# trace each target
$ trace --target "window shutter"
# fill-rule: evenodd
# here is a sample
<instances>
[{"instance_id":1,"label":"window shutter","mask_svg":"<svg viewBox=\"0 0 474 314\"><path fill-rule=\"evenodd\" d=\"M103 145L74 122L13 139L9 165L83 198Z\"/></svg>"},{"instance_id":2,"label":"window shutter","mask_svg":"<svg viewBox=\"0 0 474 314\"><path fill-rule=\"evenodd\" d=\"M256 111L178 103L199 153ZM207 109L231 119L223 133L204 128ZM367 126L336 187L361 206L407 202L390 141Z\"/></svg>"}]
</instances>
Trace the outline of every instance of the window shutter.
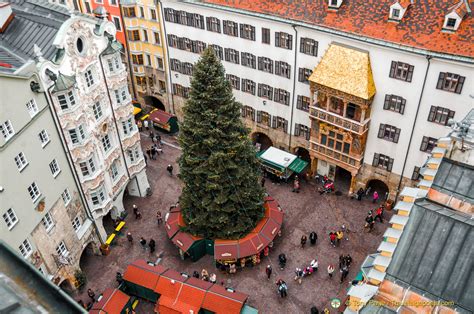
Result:
<instances>
[{"instance_id":1,"label":"window shutter","mask_svg":"<svg viewBox=\"0 0 474 314\"><path fill-rule=\"evenodd\" d=\"M301 109L302 107L302 97L303 96L299 95L297 97L297 109Z\"/></svg>"},{"instance_id":2,"label":"window shutter","mask_svg":"<svg viewBox=\"0 0 474 314\"><path fill-rule=\"evenodd\" d=\"M210 22L211 18L210 17L206 17L206 26L208 31L212 30L211 29L211 20Z\"/></svg>"},{"instance_id":3,"label":"window shutter","mask_svg":"<svg viewBox=\"0 0 474 314\"><path fill-rule=\"evenodd\" d=\"M277 117L275 116L273 116L272 121L272 125L271 126L272 128L276 128L277 122Z\"/></svg>"},{"instance_id":4,"label":"window shutter","mask_svg":"<svg viewBox=\"0 0 474 314\"><path fill-rule=\"evenodd\" d=\"M292 37L293 37L292 35L288 35L288 48L292 50Z\"/></svg>"},{"instance_id":5,"label":"window shutter","mask_svg":"<svg viewBox=\"0 0 474 314\"><path fill-rule=\"evenodd\" d=\"M251 37L250 39L254 41L255 41L255 27L253 26L251 26Z\"/></svg>"},{"instance_id":6,"label":"window shutter","mask_svg":"<svg viewBox=\"0 0 474 314\"><path fill-rule=\"evenodd\" d=\"M449 119L453 119L455 114L455 111L449 110L448 115L448 119L446 121L446 125Z\"/></svg>"},{"instance_id":7,"label":"window shutter","mask_svg":"<svg viewBox=\"0 0 474 314\"><path fill-rule=\"evenodd\" d=\"M306 134L306 140L310 140L311 129L309 127Z\"/></svg>"},{"instance_id":8,"label":"window shutter","mask_svg":"<svg viewBox=\"0 0 474 314\"><path fill-rule=\"evenodd\" d=\"M246 113L246 106L243 106L241 109L241 116L244 117L245 117Z\"/></svg>"},{"instance_id":9,"label":"window shutter","mask_svg":"<svg viewBox=\"0 0 474 314\"><path fill-rule=\"evenodd\" d=\"M285 101L286 105L289 105L290 98L291 96L290 92L285 92L287 96L286 99L286 103Z\"/></svg>"},{"instance_id":10,"label":"window shutter","mask_svg":"<svg viewBox=\"0 0 474 314\"><path fill-rule=\"evenodd\" d=\"M298 73L299 71L298 76L298 80L299 82L303 82L304 80L304 70L303 68L299 68Z\"/></svg>"},{"instance_id":11,"label":"window shutter","mask_svg":"<svg viewBox=\"0 0 474 314\"><path fill-rule=\"evenodd\" d=\"M299 124L295 124L295 136L300 136L300 126Z\"/></svg>"},{"instance_id":12,"label":"window shutter","mask_svg":"<svg viewBox=\"0 0 474 314\"><path fill-rule=\"evenodd\" d=\"M401 130L402 129L396 128L395 130L394 139L393 137L393 142L398 143Z\"/></svg>"},{"instance_id":13,"label":"window shutter","mask_svg":"<svg viewBox=\"0 0 474 314\"><path fill-rule=\"evenodd\" d=\"M286 74L286 77L289 78L290 78L291 69L291 65L288 65L288 70Z\"/></svg>"},{"instance_id":14,"label":"window shutter","mask_svg":"<svg viewBox=\"0 0 474 314\"><path fill-rule=\"evenodd\" d=\"M257 121L259 124L262 120L262 111L257 111Z\"/></svg>"},{"instance_id":15,"label":"window shutter","mask_svg":"<svg viewBox=\"0 0 474 314\"><path fill-rule=\"evenodd\" d=\"M390 72L389 75L389 77L394 78L395 76L396 69L397 65L397 62L393 61L392 60Z\"/></svg>"},{"instance_id":16,"label":"window shutter","mask_svg":"<svg viewBox=\"0 0 474 314\"><path fill-rule=\"evenodd\" d=\"M374 157L372 165L375 167L377 167L379 163L379 155L378 153L374 153Z\"/></svg>"},{"instance_id":17,"label":"window shutter","mask_svg":"<svg viewBox=\"0 0 474 314\"><path fill-rule=\"evenodd\" d=\"M288 122L285 118L283 126L285 134L286 133L288 133Z\"/></svg>"},{"instance_id":18,"label":"window shutter","mask_svg":"<svg viewBox=\"0 0 474 314\"><path fill-rule=\"evenodd\" d=\"M263 65L262 61L262 57L258 57L258 70L262 70Z\"/></svg>"},{"instance_id":19,"label":"window shutter","mask_svg":"<svg viewBox=\"0 0 474 314\"><path fill-rule=\"evenodd\" d=\"M419 173L420 171L420 167L416 166L415 165L414 170L412 176L412 178L410 179L414 180L418 180L420 175Z\"/></svg>"},{"instance_id":20,"label":"window shutter","mask_svg":"<svg viewBox=\"0 0 474 314\"><path fill-rule=\"evenodd\" d=\"M228 31L227 22L225 19L223 22L223 32L224 34L228 34Z\"/></svg>"},{"instance_id":21,"label":"window shutter","mask_svg":"<svg viewBox=\"0 0 474 314\"><path fill-rule=\"evenodd\" d=\"M401 104L400 107L400 114L402 114L403 116L404 113L406 101L406 99L402 98Z\"/></svg>"},{"instance_id":22,"label":"window shutter","mask_svg":"<svg viewBox=\"0 0 474 314\"><path fill-rule=\"evenodd\" d=\"M383 138L384 136L385 126L384 124L380 124L378 135L378 138Z\"/></svg>"},{"instance_id":23,"label":"window shutter","mask_svg":"<svg viewBox=\"0 0 474 314\"><path fill-rule=\"evenodd\" d=\"M425 136L423 136L422 142L420 148L421 151L425 151L427 150L429 138Z\"/></svg>"},{"instance_id":24,"label":"window shutter","mask_svg":"<svg viewBox=\"0 0 474 314\"><path fill-rule=\"evenodd\" d=\"M243 37L244 33L244 24L240 24L240 37L243 38L244 36Z\"/></svg>"},{"instance_id":25,"label":"window shutter","mask_svg":"<svg viewBox=\"0 0 474 314\"><path fill-rule=\"evenodd\" d=\"M436 113L437 107L435 106L431 106L428 118L428 121L432 122L433 121L434 121Z\"/></svg>"},{"instance_id":26,"label":"window shutter","mask_svg":"<svg viewBox=\"0 0 474 314\"><path fill-rule=\"evenodd\" d=\"M387 94L385 96L384 106L383 109L385 110L389 110L390 108L390 101L391 95Z\"/></svg>"},{"instance_id":27,"label":"window shutter","mask_svg":"<svg viewBox=\"0 0 474 314\"><path fill-rule=\"evenodd\" d=\"M262 84L258 84L258 96L262 96Z\"/></svg>"},{"instance_id":28,"label":"window shutter","mask_svg":"<svg viewBox=\"0 0 474 314\"><path fill-rule=\"evenodd\" d=\"M414 66L410 65L408 71L407 76L407 80L405 81L410 82L412 81L412 78L414 70Z\"/></svg>"},{"instance_id":29,"label":"window shutter","mask_svg":"<svg viewBox=\"0 0 474 314\"><path fill-rule=\"evenodd\" d=\"M279 99L278 94L279 89L277 88L275 88L274 91L274 99L277 103Z\"/></svg>"},{"instance_id":30,"label":"window shutter","mask_svg":"<svg viewBox=\"0 0 474 314\"><path fill-rule=\"evenodd\" d=\"M281 73L281 62L279 61L275 61L275 73L276 75L280 75Z\"/></svg>"},{"instance_id":31,"label":"window shutter","mask_svg":"<svg viewBox=\"0 0 474 314\"><path fill-rule=\"evenodd\" d=\"M301 38L300 41L300 51L301 53L305 53L305 49L304 48L306 40L305 38Z\"/></svg>"},{"instance_id":32,"label":"window shutter","mask_svg":"<svg viewBox=\"0 0 474 314\"><path fill-rule=\"evenodd\" d=\"M268 86L269 90L269 94L268 92L269 96L269 100L273 100L273 87Z\"/></svg>"},{"instance_id":33,"label":"window shutter","mask_svg":"<svg viewBox=\"0 0 474 314\"><path fill-rule=\"evenodd\" d=\"M438 89L442 89L444 80L446 73L444 72L440 72L436 88Z\"/></svg>"},{"instance_id":34,"label":"window shutter","mask_svg":"<svg viewBox=\"0 0 474 314\"><path fill-rule=\"evenodd\" d=\"M251 115L252 113L252 121L255 121L255 109L252 108Z\"/></svg>"},{"instance_id":35,"label":"window shutter","mask_svg":"<svg viewBox=\"0 0 474 314\"><path fill-rule=\"evenodd\" d=\"M240 78L238 77L236 77L236 89L239 90L240 90ZM255 120L254 118L253 120Z\"/></svg>"},{"instance_id":36,"label":"window shutter","mask_svg":"<svg viewBox=\"0 0 474 314\"><path fill-rule=\"evenodd\" d=\"M245 66L247 65L247 58L245 58L245 53L243 52L241 52L242 65Z\"/></svg>"},{"instance_id":37,"label":"window shutter","mask_svg":"<svg viewBox=\"0 0 474 314\"><path fill-rule=\"evenodd\" d=\"M461 76L460 75L456 88L455 93L460 94L462 90L465 79L465 77Z\"/></svg>"},{"instance_id":38,"label":"window shutter","mask_svg":"<svg viewBox=\"0 0 474 314\"><path fill-rule=\"evenodd\" d=\"M226 48L224 49L225 53L225 60L228 61L230 60L229 48Z\"/></svg>"},{"instance_id":39,"label":"window shutter","mask_svg":"<svg viewBox=\"0 0 474 314\"><path fill-rule=\"evenodd\" d=\"M275 46L277 47L281 47L280 40L280 32L275 32Z\"/></svg>"},{"instance_id":40,"label":"window shutter","mask_svg":"<svg viewBox=\"0 0 474 314\"><path fill-rule=\"evenodd\" d=\"M394 160L393 158L389 158L389 161L387 167L387 171L391 172L392 170L393 165L394 161Z\"/></svg>"}]
</instances>

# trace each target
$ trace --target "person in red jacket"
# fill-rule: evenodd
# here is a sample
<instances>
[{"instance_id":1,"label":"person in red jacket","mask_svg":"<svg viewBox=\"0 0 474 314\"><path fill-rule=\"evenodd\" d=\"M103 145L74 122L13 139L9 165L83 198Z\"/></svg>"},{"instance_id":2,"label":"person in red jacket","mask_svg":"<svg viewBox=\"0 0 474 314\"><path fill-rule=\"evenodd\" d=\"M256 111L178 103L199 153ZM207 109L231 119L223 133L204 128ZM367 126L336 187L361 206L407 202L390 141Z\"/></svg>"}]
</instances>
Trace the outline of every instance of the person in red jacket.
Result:
<instances>
[{"instance_id":1,"label":"person in red jacket","mask_svg":"<svg viewBox=\"0 0 474 314\"><path fill-rule=\"evenodd\" d=\"M376 210L376 215L374 219L374 221L378 219L379 219L382 224L383 222L383 206L379 206Z\"/></svg>"},{"instance_id":2,"label":"person in red jacket","mask_svg":"<svg viewBox=\"0 0 474 314\"><path fill-rule=\"evenodd\" d=\"M330 241L333 247L337 246L336 245L336 239L337 237L335 232L330 232L329 237L330 237Z\"/></svg>"}]
</instances>

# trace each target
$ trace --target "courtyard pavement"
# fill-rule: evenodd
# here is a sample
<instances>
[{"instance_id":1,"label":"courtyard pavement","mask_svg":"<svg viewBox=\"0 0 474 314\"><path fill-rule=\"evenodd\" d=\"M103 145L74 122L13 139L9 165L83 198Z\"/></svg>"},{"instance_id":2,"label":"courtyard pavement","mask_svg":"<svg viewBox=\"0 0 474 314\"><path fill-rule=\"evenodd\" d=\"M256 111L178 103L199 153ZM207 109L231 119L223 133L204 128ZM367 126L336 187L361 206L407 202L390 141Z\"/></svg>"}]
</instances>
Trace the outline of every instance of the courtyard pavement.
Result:
<instances>
[{"instance_id":1,"label":"courtyard pavement","mask_svg":"<svg viewBox=\"0 0 474 314\"><path fill-rule=\"evenodd\" d=\"M170 177L166 171L167 164L173 164L176 174L179 168L176 161L180 151L174 137L162 134L163 141L171 145L165 145L163 154L158 156L157 160L148 160L147 172L153 195L145 198L125 197L124 204L129 214L126 219L126 229L111 248L109 256L87 256L83 262L88 282L82 293L75 295L75 299L87 300L87 288L93 289L97 295L109 287L116 287L115 272L124 272L128 264L138 259L157 261L158 254L162 253L161 265L191 274L195 270L200 271L204 268L217 274L218 282L224 281L229 286L250 295L247 304L258 309L260 313L309 313L311 306L316 306L321 310L327 307L331 313L339 312L331 308L329 303L332 298L344 299L351 280L356 276L366 255L375 252L387 227L392 212L386 212L384 224L377 222L374 231L369 234L363 231L364 220L368 210L376 208L369 200L355 201L346 196L326 195L319 195L316 183L301 183L301 193L292 193L290 184L276 185L267 180L265 185L267 192L279 202L285 213L282 237L276 240L269 256L262 259L261 265L245 269L233 275L223 274L213 267L212 256L206 256L197 262L180 259L177 248L168 239L163 225L157 225L155 217L157 210L161 211L164 217L170 206L177 202L182 186L176 176ZM293 280L295 268L308 266L310 261L316 257L319 261L319 271L303 280L301 286ZM351 254L353 261L348 277L341 285L338 264L339 254ZM343 223L348 229L346 238L339 247L333 248L329 242L329 232L338 230ZM309 246L309 240L304 250L300 246L300 239L303 234L308 235L313 230L319 235L316 246ZM280 277L288 283L288 297L282 300L277 293L275 282ZM138 241L142 235L148 242L152 237L156 242L156 250L153 255L142 249ZM137 309L137 313L152 313L153 305L142 301ZM286 268L282 271L278 266L277 255L284 252L288 260ZM131 209L133 204L137 205L142 213L142 219L136 220ZM151 144L148 134L141 133L143 149ZM269 263L273 266L272 278L267 280L264 269ZM336 268L333 278L329 278L326 269L331 262ZM126 232L132 232L135 243L130 245L125 236Z\"/></svg>"}]
</instances>

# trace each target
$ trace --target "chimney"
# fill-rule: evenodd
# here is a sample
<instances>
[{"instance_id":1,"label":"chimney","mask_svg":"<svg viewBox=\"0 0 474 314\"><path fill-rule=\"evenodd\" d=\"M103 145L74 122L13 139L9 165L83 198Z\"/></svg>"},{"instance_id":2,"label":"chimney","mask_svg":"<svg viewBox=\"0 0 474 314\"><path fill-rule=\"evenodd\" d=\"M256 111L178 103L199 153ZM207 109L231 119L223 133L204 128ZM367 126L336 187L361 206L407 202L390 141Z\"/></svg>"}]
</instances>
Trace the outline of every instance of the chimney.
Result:
<instances>
[{"instance_id":1,"label":"chimney","mask_svg":"<svg viewBox=\"0 0 474 314\"><path fill-rule=\"evenodd\" d=\"M4 33L7 28L9 24L13 19L14 15L12 11L10 3L2 2L0 2L0 33Z\"/></svg>"}]
</instances>

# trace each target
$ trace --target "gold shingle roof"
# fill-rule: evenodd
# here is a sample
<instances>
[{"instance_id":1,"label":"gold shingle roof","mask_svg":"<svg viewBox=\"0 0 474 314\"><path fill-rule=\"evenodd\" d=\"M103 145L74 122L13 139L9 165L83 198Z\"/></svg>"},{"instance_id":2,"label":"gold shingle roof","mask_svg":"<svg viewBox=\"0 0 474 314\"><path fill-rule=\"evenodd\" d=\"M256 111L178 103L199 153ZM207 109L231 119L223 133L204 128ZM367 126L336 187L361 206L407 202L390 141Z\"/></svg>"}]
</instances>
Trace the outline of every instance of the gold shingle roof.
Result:
<instances>
[{"instance_id":1,"label":"gold shingle roof","mask_svg":"<svg viewBox=\"0 0 474 314\"><path fill-rule=\"evenodd\" d=\"M315 69L309 79L309 81L325 86L368 100L375 94L376 90L371 68L370 59L368 52L355 48L336 43L332 43Z\"/></svg>"}]
</instances>

